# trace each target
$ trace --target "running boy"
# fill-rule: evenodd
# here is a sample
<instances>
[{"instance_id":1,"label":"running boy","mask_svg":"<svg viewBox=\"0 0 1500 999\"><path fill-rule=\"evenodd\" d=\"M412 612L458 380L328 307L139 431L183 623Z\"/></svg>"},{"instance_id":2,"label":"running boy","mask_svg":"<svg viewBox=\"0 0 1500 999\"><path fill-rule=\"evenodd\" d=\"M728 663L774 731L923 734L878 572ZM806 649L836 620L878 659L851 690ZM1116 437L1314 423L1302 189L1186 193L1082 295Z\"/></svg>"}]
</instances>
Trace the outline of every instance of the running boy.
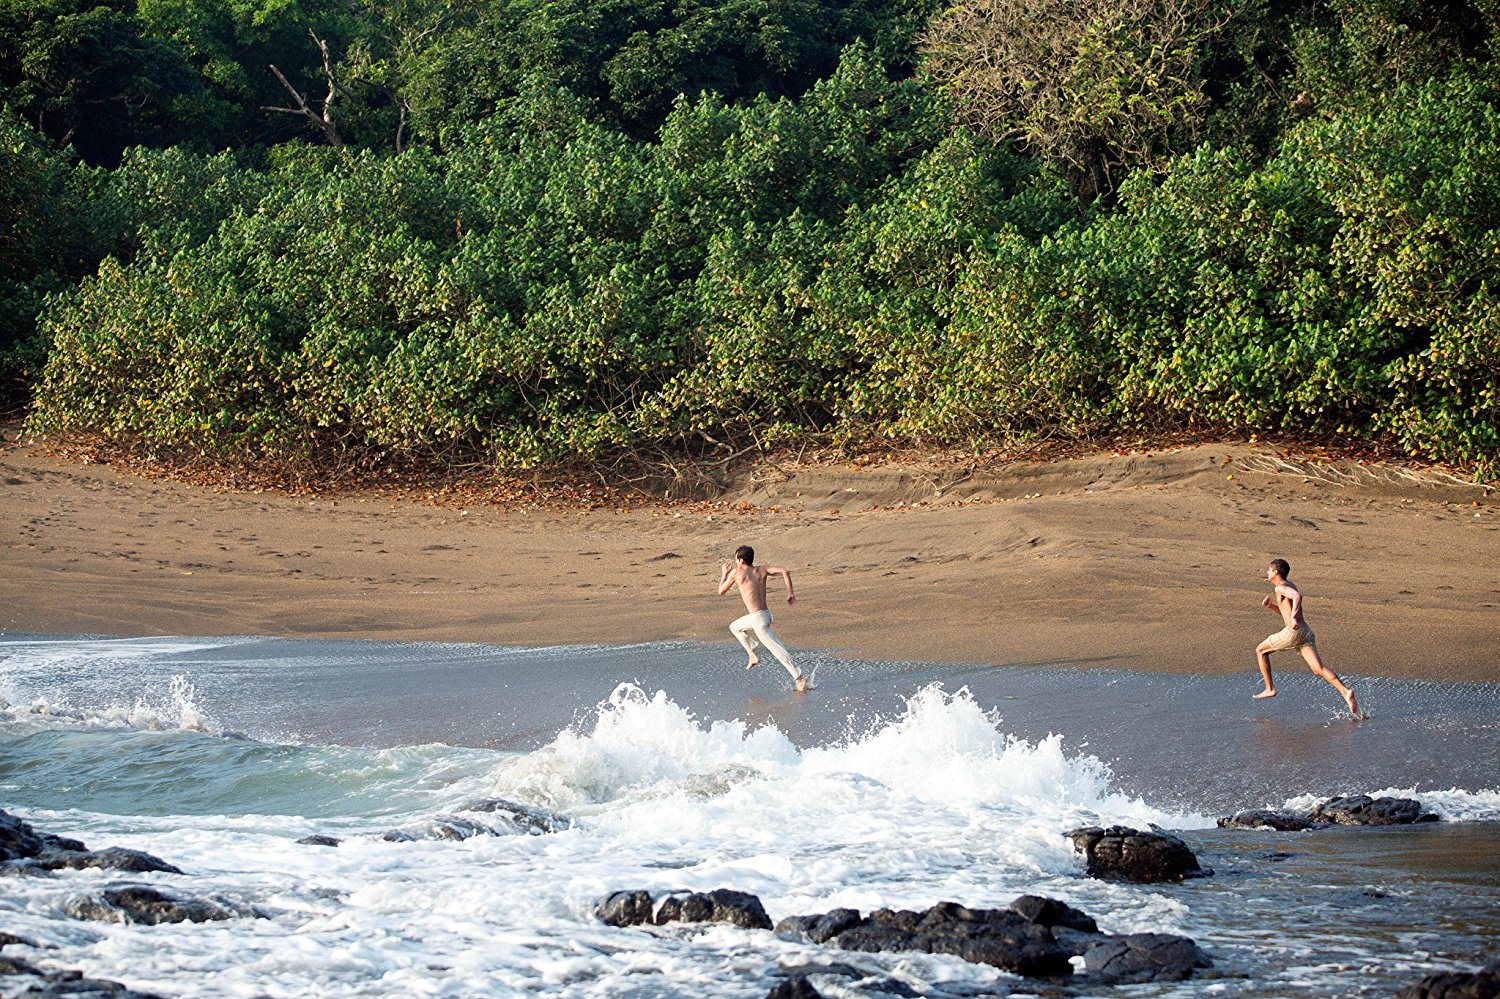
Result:
<instances>
[{"instance_id":1,"label":"running boy","mask_svg":"<svg viewBox=\"0 0 1500 999\"><path fill-rule=\"evenodd\" d=\"M750 546L741 546L735 550L735 562L722 564L718 593L724 595L737 586L748 613L730 624L731 632L747 651L749 658L746 669L754 668L761 661L755 649L761 644L774 655L790 673L799 692L808 690L807 679L796 666L787 650L771 629L773 617L767 606L766 586L769 576L781 576L785 580L788 607L796 604L791 575L787 569L775 566L755 566L754 551Z\"/></svg>"},{"instance_id":2,"label":"running boy","mask_svg":"<svg viewBox=\"0 0 1500 999\"><path fill-rule=\"evenodd\" d=\"M1296 586L1288 580L1290 568L1286 561L1278 558L1269 562L1266 579L1272 584L1274 593L1263 598L1262 606L1279 612L1284 624L1283 630L1269 636L1257 646L1256 651L1260 671L1265 683L1265 690L1252 696L1260 700L1277 695L1270 669L1271 652L1295 650L1301 654L1311 671L1332 685L1344 700L1352 716L1359 716L1354 692L1344 684L1334 672L1323 665L1316 647L1314 633L1307 624L1302 611L1302 595Z\"/></svg>"}]
</instances>

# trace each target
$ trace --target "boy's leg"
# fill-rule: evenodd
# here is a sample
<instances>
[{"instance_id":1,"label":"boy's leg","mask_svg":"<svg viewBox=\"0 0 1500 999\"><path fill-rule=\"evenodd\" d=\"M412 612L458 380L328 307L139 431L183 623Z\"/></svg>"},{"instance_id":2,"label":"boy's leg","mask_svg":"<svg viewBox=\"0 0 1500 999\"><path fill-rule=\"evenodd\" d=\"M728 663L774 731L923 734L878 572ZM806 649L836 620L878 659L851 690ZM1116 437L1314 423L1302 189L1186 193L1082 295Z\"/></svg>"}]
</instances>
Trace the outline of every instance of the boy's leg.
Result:
<instances>
[{"instance_id":1,"label":"boy's leg","mask_svg":"<svg viewBox=\"0 0 1500 999\"><path fill-rule=\"evenodd\" d=\"M760 662L759 657L756 653L757 641L754 635L755 629L755 615L747 615L733 621L730 626L730 631L745 649L749 657L749 661L746 668L751 669Z\"/></svg>"},{"instance_id":2,"label":"boy's leg","mask_svg":"<svg viewBox=\"0 0 1500 999\"><path fill-rule=\"evenodd\" d=\"M1351 714L1357 714L1358 710L1354 692L1342 682L1340 678L1330 669L1324 666L1314 644L1302 645L1300 651L1311 671L1332 685L1344 700Z\"/></svg>"},{"instance_id":3,"label":"boy's leg","mask_svg":"<svg viewBox=\"0 0 1500 999\"><path fill-rule=\"evenodd\" d=\"M795 665L788 651L775 635L771 628L770 622L761 623L757 622L755 628L755 632L761 643L780 661L801 688L803 678L801 672Z\"/></svg>"},{"instance_id":4,"label":"boy's leg","mask_svg":"<svg viewBox=\"0 0 1500 999\"><path fill-rule=\"evenodd\" d=\"M1270 666L1270 654L1272 649L1267 648L1267 642L1262 642L1256 649L1258 665L1265 684L1265 690L1252 696L1257 699L1261 699L1273 697L1277 694L1272 677Z\"/></svg>"}]
</instances>

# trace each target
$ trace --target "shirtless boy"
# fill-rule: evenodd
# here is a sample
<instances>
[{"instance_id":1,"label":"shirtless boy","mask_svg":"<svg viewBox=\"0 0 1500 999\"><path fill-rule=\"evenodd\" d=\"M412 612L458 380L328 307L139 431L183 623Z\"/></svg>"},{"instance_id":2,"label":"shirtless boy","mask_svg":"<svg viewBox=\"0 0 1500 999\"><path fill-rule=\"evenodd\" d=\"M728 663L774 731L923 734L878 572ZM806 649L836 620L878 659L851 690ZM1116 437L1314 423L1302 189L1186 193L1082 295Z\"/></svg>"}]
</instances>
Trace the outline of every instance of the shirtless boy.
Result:
<instances>
[{"instance_id":1,"label":"shirtless boy","mask_svg":"<svg viewBox=\"0 0 1500 999\"><path fill-rule=\"evenodd\" d=\"M1268 637L1256 647L1259 667L1265 683L1265 690L1252 696L1258 699L1273 697L1277 695L1270 668L1270 653L1279 651L1294 650L1301 652L1311 671L1331 684L1344 700L1351 714L1357 716L1358 710L1354 692L1344 684L1334 672L1323 665L1315 644L1315 635L1307 624L1302 611L1302 595L1296 586L1288 580L1290 566L1284 559L1274 559L1268 564L1267 577L1275 592L1263 599L1262 606L1279 612L1284 624L1282 630Z\"/></svg>"},{"instance_id":2,"label":"shirtless boy","mask_svg":"<svg viewBox=\"0 0 1500 999\"><path fill-rule=\"evenodd\" d=\"M799 692L808 690L807 679L795 665L790 655L771 629L772 616L767 606L766 586L769 576L781 576L785 580L788 606L794 606L796 601L791 576L787 569L775 566L755 566L754 551L750 546L742 546L735 550L735 562L722 564L718 593L724 595L737 586L748 613L731 623L730 630L749 654L747 669L754 668L761 661L755 650L761 644L778 659L791 675Z\"/></svg>"}]
</instances>

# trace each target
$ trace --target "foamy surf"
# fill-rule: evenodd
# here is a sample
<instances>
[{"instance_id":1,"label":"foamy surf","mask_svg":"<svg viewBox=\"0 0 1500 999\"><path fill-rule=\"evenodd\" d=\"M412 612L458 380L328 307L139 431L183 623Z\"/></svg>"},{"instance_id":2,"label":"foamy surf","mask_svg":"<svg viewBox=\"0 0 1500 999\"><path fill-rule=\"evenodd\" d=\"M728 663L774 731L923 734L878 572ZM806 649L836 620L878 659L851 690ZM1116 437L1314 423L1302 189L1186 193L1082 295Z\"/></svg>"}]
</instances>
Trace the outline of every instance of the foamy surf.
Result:
<instances>
[{"instance_id":1,"label":"foamy surf","mask_svg":"<svg viewBox=\"0 0 1500 999\"><path fill-rule=\"evenodd\" d=\"M735 650L689 645L487 652L481 647L183 640L144 652L89 639L64 671L41 667L13 648L0 675L26 696L76 711L75 717L13 709L0 715L0 804L48 832L151 852L189 872L185 877L86 871L8 880L0 905L6 929L57 950L6 948L6 955L85 972L170 996L764 996L782 969L812 962L852 962L932 997L1021 987L1014 977L947 957L837 953L727 926L615 930L593 917L594 902L611 891L734 888L758 894L773 919L834 908L926 907L942 900L1001 907L1023 892L1053 895L1094 914L1109 932L1183 932L1200 941L1230 978L1097 992L1101 995L1285 997L1387 993L1428 970L1475 963L1500 930L1500 791L1465 777L1487 766L1488 741L1457 745L1469 727L1450 717L1449 770L1433 769L1413 744L1381 757L1380 740L1401 739L1388 720L1332 727L1292 683L1278 715L1196 729L1181 707L1226 712L1241 692L1208 679L945 668L844 664L813 695L748 697ZM1401 830L1341 830L1287 835L1210 829L1222 785L1234 807L1314 800L1333 792L1414 795L1449 821ZM1076 825L1115 823L1179 830L1219 874L1183 885L1128 886L1087 879L1063 832ZM84 923L64 915L69 896L128 879L258 906L266 918L153 927ZM1497 692L1367 683L1395 718L1488 705ZM494 796L567 814L575 822L547 833L469 807ZM1358 756L1367 768L1322 769L1326 760ZM308 835L338 839L338 847L297 845ZM391 730L427 736L391 746Z\"/></svg>"},{"instance_id":2,"label":"foamy surf","mask_svg":"<svg viewBox=\"0 0 1500 999\"><path fill-rule=\"evenodd\" d=\"M197 705L194 684L181 674L169 678L165 685L147 685L129 704L118 702L86 707L73 705L64 697L53 701L44 696L34 696L26 703L14 704L0 697L0 716L14 723L32 722L110 728L124 727L149 731L189 731L210 734L223 734L223 730L213 718Z\"/></svg>"}]
</instances>

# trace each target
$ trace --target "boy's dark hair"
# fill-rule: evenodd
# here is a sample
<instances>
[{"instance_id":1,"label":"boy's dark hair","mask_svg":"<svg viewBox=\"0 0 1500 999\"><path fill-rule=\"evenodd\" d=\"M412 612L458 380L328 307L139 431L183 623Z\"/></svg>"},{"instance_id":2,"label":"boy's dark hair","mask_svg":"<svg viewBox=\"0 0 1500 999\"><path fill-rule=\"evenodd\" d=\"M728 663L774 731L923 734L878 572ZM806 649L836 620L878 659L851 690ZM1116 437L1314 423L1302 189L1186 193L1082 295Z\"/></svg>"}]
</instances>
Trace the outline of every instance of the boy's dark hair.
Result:
<instances>
[{"instance_id":1,"label":"boy's dark hair","mask_svg":"<svg viewBox=\"0 0 1500 999\"><path fill-rule=\"evenodd\" d=\"M748 565L753 565L754 561L754 551L752 547L747 545L742 545L735 550L734 557Z\"/></svg>"},{"instance_id":2,"label":"boy's dark hair","mask_svg":"<svg viewBox=\"0 0 1500 999\"><path fill-rule=\"evenodd\" d=\"M1290 568L1289 563L1282 559L1278 558L1270 561L1269 565L1283 578L1289 578Z\"/></svg>"}]
</instances>

